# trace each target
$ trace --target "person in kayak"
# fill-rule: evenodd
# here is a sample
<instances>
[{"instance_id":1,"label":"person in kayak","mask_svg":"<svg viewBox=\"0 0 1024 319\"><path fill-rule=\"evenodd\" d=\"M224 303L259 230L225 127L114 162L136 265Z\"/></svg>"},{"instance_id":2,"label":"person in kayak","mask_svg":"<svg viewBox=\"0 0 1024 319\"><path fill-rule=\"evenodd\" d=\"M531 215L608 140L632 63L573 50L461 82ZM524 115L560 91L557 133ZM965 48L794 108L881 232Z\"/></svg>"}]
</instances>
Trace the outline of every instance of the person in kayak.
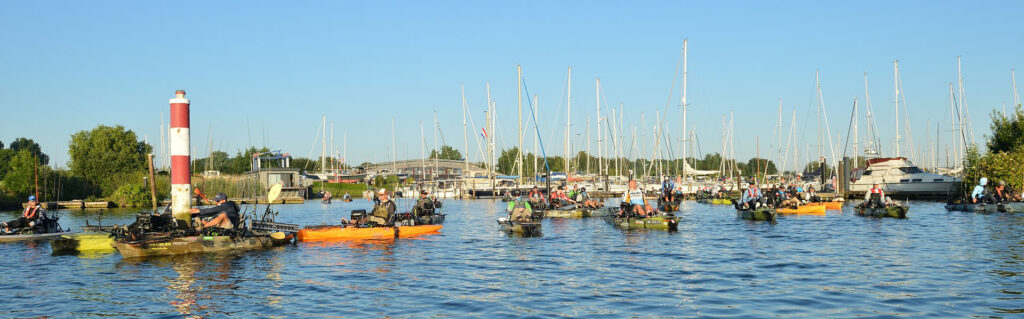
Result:
<instances>
[{"instance_id":1,"label":"person in kayak","mask_svg":"<svg viewBox=\"0 0 1024 319\"><path fill-rule=\"evenodd\" d=\"M820 196L816 194L815 189L812 187L808 187L805 200L809 202L816 203L821 202L822 200Z\"/></svg>"},{"instance_id":2,"label":"person in kayak","mask_svg":"<svg viewBox=\"0 0 1024 319\"><path fill-rule=\"evenodd\" d=\"M999 181L996 187L995 187L990 195L995 203L1001 203L1009 201L1008 195L1005 189L1006 184L1005 181Z\"/></svg>"},{"instance_id":3,"label":"person in kayak","mask_svg":"<svg viewBox=\"0 0 1024 319\"><path fill-rule=\"evenodd\" d=\"M509 202L507 210L509 211L510 220L515 221L527 221L531 219L532 213L532 208L529 202L522 197L518 191L514 191L514 200Z\"/></svg>"},{"instance_id":4,"label":"person in kayak","mask_svg":"<svg viewBox=\"0 0 1024 319\"><path fill-rule=\"evenodd\" d=\"M413 208L413 215L416 217L425 217L434 214L434 201L428 197L429 192L425 190L421 190L419 199Z\"/></svg>"},{"instance_id":5,"label":"person in kayak","mask_svg":"<svg viewBox=\"0 0 1024 319\"><path fill-rule=\"evenodd\" d=\"M0 228L6 233L21 228L34 226L34 221L36 221L44 209L39 204L34 195L30 195L28 198L28 204L20 217L16 219L0 224Z\"/></svg>"},{"instance_id":6,"label":"person in kayak","mask_svg":"<svg viewBox=\"0 0 1024 319\"><path fill-rule=\"evenodd\" d=\"M764 197L761 192L756 183L752 182L749 185L747 190L742 192L739 204L741 208L746 209L755 209L763 204Z\"/></svg>"},{"instance_id":7,"label":"person in kayak","mask_svg":"<svg viewBox=\"0 0 1024 319\"><path fill-rule=\"evenodd\" d=\"M874 183L871 189L865 193L865 201L861 206L870 207L885 207L884 198L885 198L884 191L880 188L880 184Z\"/></svg>"},{"instance_id":8,"label":"person in kayak","mask_svg":"<svg viewBox=\"0 0 1024 319\"><path fill-rule=\"evenodd\" d=\"M674 189L674 184L670 179L666 177L663 182L662 187L663 200L667 202L671 202L672 200L672 192Z\"/></svg>"},{"instance_id":9,"label":"person in kayak","mask_svg":"<svg viewBox=\"0 0 1024 319\"><path fill-rule=\"evenodd\" d=\"M190 211L194 218L200 218L197 228L219 227L226 229L231 229L238 225L240 217L237 203L228 200L226 194L218 192L212 200L217 206L201 209L193 208ZM202 222L201 219L211 217L208 221Z\"/></svg>"},{"instance_id":10,"label":"person in kayak","mask_svg":"<svg viewBox=\"0 0 1024 319\"><path fill-rule=\"evenodd\" d=\"M576 202L571 199L569 199L566 195L564 188L560 186L552 195L551 200L552 204L558 207L562 207L576 204Z\"/></svg>"},{"instance_id":11,"label":"person in kayak","mask_svg":"<svg viewBox=\"0 0 1024 319\"><path fill-rule=\"evenodd\" d=\"M988 181L986 177L981 177L979 180L979 184L975 186L972 192L970 200L971 200L971 203L977 203L980 201L983 203L987 202L991 202L990 199L991 199L986 193L986 186Z\"/></svg>"},{"instance_id":12,"label":"person in kayak","mask_svg":"<svg viewBox=\"0 0 1024 319\"><path fill-rule=\"evenodd\" d=\"M597 209L601 207L602 203L596 200L593 200L586 191L586 187L583 187L577 196L576 201L584 206L584 208L591 209Z\"/></svg>"},{"instance_id":13,"label":"person in kayak","mask_svg":"<svg viewBox=\"0 0 1024 319\"><path fill-rule=\"evenodd\" d=\"M647 216L654 213L654 208L646 202L643 192L638 189L635 180L629 180L629 190L625 192L622 201L632 212L642 216Z\"/></svg>"},{"instance_id":14,"label":"person in kayak","mask_svg":"<svg viewBox=\"0 0 1024 319\"><path fill-rule=\"evenodd\" d=\"M396 204L390 199L386 189L382 188L378 191L378 203L374 208L371 215L365 220L382 226L387 225L391 223L396 211Z\"/></svg>"},{"instance_id":15,"label":"person in kayak","mask_svg":"<svg viewBox=\"0 0 1024 319\"><path fill-rule=\"evenodd\" d=\"M323 195L322 202L326 202L328 203L330 202L332 198L332 194L328 191L324 190Z\"/></svg>"},{"instance_id":16,"label":"person in kayak","mask_svg":"<svg viewBox=\"0 0 1024 319\"><path fill-rule=\"evenodd\" d=\"M343 200L346 201L351 201L352 199L351 195L347 192L346 192L343 197Z\"/></svg>"}]
</instances>

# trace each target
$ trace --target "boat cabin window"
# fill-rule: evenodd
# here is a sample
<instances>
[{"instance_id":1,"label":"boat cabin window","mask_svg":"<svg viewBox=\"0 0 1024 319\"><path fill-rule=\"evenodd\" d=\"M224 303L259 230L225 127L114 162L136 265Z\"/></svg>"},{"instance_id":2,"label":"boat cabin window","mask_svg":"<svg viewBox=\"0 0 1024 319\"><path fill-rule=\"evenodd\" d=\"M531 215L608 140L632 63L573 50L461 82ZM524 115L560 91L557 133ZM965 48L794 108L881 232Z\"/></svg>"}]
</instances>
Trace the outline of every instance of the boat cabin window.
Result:
<instances>
[{"instance_id":1,"label":"boat cabin window","mask_svg":"<svg viewBox=\"0 0 1024 319\"><path fill-rule=\"evenodd\" d=\"M932 181L934 182L942 182L945 180L941 178L937 178Z\"/></svg>"},{"instance_id":2,"label":"boat cabin window","mask_svg":"<svg viewBox=\"0 0 1024 319\"><path fill-rule=\"evenodd\" d=\"M864 175L870 175L872 174L872 170L866 170L861 174Z\"/></svg>"},{"instance_id":3,"label":"boat cabin window","mask_svg":"<svg viewBox=\"0 0 1024 319\"><path fill-rule=\"evenodd\" d=\"M922 173L923 172L920 168L916 167L902 167L899 169L905 173L910 174Z\"/></svg>"}]
</instances>

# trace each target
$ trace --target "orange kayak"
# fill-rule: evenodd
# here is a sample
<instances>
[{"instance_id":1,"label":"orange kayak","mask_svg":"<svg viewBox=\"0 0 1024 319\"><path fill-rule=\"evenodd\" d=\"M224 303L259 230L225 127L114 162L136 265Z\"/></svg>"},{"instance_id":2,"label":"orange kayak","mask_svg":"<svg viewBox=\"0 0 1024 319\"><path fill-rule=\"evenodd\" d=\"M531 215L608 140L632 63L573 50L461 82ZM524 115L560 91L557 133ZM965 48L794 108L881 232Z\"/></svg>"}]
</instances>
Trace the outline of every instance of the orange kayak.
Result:
<instances>
[{"instance_id":1,"label":"orange kayak","mask_svg":"<svg viewBox=\"0 0 1024 319\"><path fill-rule=\"evenodd\" d=\"M807 203L806 206L825 206L827 210L841 210L843 202L820 202L818 203Z\"/></svg>"},{"instance_id":2,"label":"orange kayak","mask_svg":"<svg viewBox=\"0 0 1024 319\"><path fill-rule=\"evenodd\" d=\"M299 230L297 236L299 241L312 241L346 239L387 239L399 237L408 237L434 233L438 232L442 227L442 225L426 225L410 226L388 227L355 227L351 226L347 227L333 225L331 226L317 226L307 227Z\"/></svg>"},{"instance_id":3,"label":"orange kayak","mask_svg":"<svg viewBox=\"0 0 1024 319\"><path fill-rule=\"evenodd\" d=\"M799 214L822 215L826 215L826 206L822 205L815 206L805 205L803 206L799 206L795 208L788 208L790 207L780 208L776 209L777 213L782 214Z\"/></svg>"}]
</instances>

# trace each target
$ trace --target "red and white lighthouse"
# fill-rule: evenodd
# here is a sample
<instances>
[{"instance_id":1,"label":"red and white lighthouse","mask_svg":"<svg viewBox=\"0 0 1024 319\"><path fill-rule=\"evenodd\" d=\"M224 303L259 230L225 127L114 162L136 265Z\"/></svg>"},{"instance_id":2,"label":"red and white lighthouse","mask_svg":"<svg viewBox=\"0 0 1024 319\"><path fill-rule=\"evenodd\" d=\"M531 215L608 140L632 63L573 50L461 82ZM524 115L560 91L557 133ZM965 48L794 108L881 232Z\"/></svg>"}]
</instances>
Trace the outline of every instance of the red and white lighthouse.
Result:
<instances>
[{"instance_id":1,"label":"red and white lighthouse","mask_svg":"<svg viewBox=\"0 0 1024 319\"><path fill-rule=\"evenodd\" d=\"M190 102L185 96L186 92L182 90L176 90L174 98L170 99L170 128L169 132L171 163L171 182L172 186L171 197L171 210L175 218L190 222L191 196L190 163Z\"/></svg>"}]
</instances>

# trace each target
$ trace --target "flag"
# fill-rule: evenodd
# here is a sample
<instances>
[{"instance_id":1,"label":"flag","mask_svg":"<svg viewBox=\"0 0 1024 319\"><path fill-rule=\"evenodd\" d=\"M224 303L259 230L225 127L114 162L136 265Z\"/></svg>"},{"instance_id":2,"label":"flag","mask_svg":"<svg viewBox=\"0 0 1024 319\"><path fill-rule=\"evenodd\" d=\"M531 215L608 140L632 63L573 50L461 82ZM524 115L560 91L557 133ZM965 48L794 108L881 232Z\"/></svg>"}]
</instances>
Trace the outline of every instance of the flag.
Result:
<instances>
[{"instance_id":1,"label":"flag","mask_svg":"<svg viewBox=\"0 0 1024 319\"><path fill-rule=\"evenodd\" d=\"M488 138L487 133L485 128L480 129L482 130L482 135L484 139Z\"/></svg>"}]
</instances>

